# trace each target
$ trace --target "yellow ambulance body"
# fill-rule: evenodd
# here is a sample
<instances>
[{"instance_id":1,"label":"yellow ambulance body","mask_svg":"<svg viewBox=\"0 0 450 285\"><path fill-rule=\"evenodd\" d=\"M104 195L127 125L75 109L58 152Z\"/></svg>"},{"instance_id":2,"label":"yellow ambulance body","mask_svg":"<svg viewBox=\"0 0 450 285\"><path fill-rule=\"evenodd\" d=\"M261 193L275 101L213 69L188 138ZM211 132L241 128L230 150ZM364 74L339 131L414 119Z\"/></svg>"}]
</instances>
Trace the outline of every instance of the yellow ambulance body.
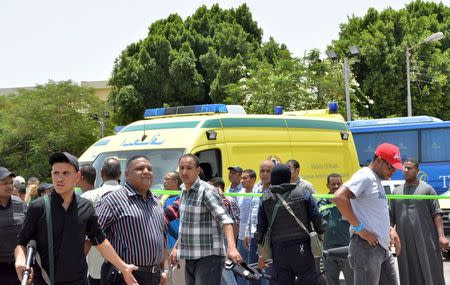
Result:
<instances>
[{"instance_id":1,"label":"yellow ambulance body","mask_svg":"<svg viewBox=\"0 0 450 285\"><path fill-rule=\"evenodd\" d=\"M353 139L346 122L337 114L310 115L293 112L280 115L248 115L242 112L238 114L207 112L203 113L168 115L159 115L135 122L125 127L115 135L102 139L92 146L80 157L80 163L92 163L99 173L104 160L109 157L117 157L122 163L122 182L125 169L126 160L136 155L145 155L151 160L154 175L153 188L161 190L163 177L168 171L176 170L179 157L186 153L193 153L199 156L202 168L207 179L220 176L228 183L228 166L239 166L244 169L253 169L258 175L260 163L267 159L273 159L283 163L290 159L299 160L301 177L311 182L319 193L327 193L326 178L330 173L340 173L346 181L359 167L358 160ZM99 176L96 184L100 183Z\"/></svg>"}]
</instances>

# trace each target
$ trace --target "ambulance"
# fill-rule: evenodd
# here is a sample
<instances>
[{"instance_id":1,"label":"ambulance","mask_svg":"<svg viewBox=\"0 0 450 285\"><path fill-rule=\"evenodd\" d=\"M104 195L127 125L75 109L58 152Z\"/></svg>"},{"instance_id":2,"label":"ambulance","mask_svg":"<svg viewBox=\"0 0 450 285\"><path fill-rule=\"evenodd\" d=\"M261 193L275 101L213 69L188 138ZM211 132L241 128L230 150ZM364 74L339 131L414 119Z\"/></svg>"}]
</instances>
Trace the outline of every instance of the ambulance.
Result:
<instances>
[{"instance_id":1,"label":"ambulance","mask_svg":"<svg viewBox=\"0 0 450 285\"><path fill-rule=\"evenodd\" d=\"M152 189L162 189L162 179L168 171L177 170L178 160L182 154L193 153L199 157L206 180L215 177L223 177L227 184L228 166L239 166L243 169L253 169L258 175L260 162L270 159L277 163L283 163L290 159L299 160L301 177L311 182L319 193L327 193L326 178L331 173L340 173L345 181L360 167L352 135L347 124L342 117L331 110L324 112L283 112L279 107L273 115L248 115L242 106L217 104L149 109L145 110L144 120L139 120L124 127L115 135L101 139L93 145L79 158L80 164L91 163L97 170L97 186L101 184L99 172L105 159L109 157L116 157L122 162L122 174L124 176L126 161L136 155L146 155L152 163L154 179ZM126 181L122 175L121 182Z\"/></svg>"}]
</instances>

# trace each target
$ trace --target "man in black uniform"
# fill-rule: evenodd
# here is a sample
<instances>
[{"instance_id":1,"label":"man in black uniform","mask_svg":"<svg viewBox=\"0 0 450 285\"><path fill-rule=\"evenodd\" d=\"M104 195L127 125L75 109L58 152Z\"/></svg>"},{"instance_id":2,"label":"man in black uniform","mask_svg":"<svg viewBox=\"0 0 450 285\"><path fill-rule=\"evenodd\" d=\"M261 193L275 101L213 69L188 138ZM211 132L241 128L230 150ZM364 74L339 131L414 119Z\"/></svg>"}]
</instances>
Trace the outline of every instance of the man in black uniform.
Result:
<instances>
[{"instance_id":1,"label":"man in black uniform","mask_svg":"<svg viewBox=\"0 0 450 285\"><path fill-rule=\"evenodd\" d=\"M316 270L314 258L311 251L309 234L304 231L289 212L283 204L280 204L273 221L270 234L270 241L272 249L275 278L279 284L288 285L295 284L295 278L297 277L301 284L318 284L318 274ZM275 207L279 200L276 195L276 193L280 194L291 208L296 217L304 224L308 231L312 231L311 221L315 230L319 234L323 233L322 219L315 201L310 192L299 185L290 183L291 176L291 172L288 166L283 164L279 164L272 169L271 176L271 185L268 192L263 195L258 212L258 220L257 229L254 236L261 249L264 240L264 236L267 232L272 219L272 215ZM259 263L260 268L264 266L264 256L260 256Z\"/></svg>"},{"instance_id":2,"label":"man in black uniform","mask_svg":"<svg viewBox=\"0 0 450 285\"><path fill-rule=\"evenodd\" d=\"M85 285L87 281L87 267L84 247L86 235L90 241L108 261L115 265L122 273L126 282L130 284L137 284L136 280L133 278L132 271L138 269L133 265L127 264L122 261L104 235L98 223L92 203L88 200L74 194L74 188L80 178L79 166L77 158L66 152L58 152L50 156L49 162L52 167L51 175L55 190L50 196L50 204L53 233L54 284L75 285ZM18 276L20 280L26 267L26 246L30 240L35 240L37 252L39 254L41 266L34 266L34 285L50 284L49 257L49 248L47 231L46 212L44 198L41 197L31 203L25 217L24 223L18 237L18 244L15 250L15 265Z\"/></svg>"},{"instance_id":3,"label":"man in black uniform","mask_svg":"<svg viewBox=\"0 0 450 285\"><path fill-rule=\"evenodd\" d=\"M14 265L14 249L16 245L17 235L21 228L25 217L26 206L19 197L12 195L13 191L13 179L15 175L7 169L3 167L0 167L0 272L1 284L10 285L20 284L19 280L16 273Z\"/></svg>"}]
</instances>

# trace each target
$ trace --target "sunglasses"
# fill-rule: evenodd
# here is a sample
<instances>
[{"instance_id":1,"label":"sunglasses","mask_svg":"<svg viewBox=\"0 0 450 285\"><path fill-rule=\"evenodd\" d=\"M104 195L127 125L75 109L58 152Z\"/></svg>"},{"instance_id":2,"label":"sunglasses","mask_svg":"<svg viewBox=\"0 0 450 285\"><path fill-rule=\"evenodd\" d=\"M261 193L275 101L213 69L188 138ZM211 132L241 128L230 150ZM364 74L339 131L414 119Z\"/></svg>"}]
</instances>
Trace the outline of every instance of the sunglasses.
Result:
<instances>
[{"instance_id":1,"label":"sunglasses","mask_svg":"<svg viewBox=\"0 0 450 285\"><path fill-rule=\"evenodd\" d=\"M381 160L387 165L389 171L394 171L397 169L394 167L384 159Z\"/></svg>"}]
</instances>

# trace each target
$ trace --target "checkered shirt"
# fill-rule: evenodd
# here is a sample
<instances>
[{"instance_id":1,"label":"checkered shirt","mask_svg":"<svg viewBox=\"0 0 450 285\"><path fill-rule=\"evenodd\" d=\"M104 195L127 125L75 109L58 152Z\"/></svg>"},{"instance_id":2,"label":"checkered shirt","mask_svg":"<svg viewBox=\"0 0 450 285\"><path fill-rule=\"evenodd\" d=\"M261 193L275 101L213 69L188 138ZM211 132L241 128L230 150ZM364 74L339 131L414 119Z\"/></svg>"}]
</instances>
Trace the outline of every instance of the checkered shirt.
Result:
<instances>
[{"instance_id":1,"label":"checkered shirt","mask_svg":"<svg viewBox=\"0 0 450 285\"><path fill-rule=\"evenodd\" d=\"M213 186L212 186L198 178L189 191L187 191L183 183L181 186L182 192L180 198L180 221L178 247L178 258L187 260L196 259L212 255L225 256L224 241L224 236L222 228L223 224L234 224L224 207L222 199Z\"/></svg>"}]
</instances>

